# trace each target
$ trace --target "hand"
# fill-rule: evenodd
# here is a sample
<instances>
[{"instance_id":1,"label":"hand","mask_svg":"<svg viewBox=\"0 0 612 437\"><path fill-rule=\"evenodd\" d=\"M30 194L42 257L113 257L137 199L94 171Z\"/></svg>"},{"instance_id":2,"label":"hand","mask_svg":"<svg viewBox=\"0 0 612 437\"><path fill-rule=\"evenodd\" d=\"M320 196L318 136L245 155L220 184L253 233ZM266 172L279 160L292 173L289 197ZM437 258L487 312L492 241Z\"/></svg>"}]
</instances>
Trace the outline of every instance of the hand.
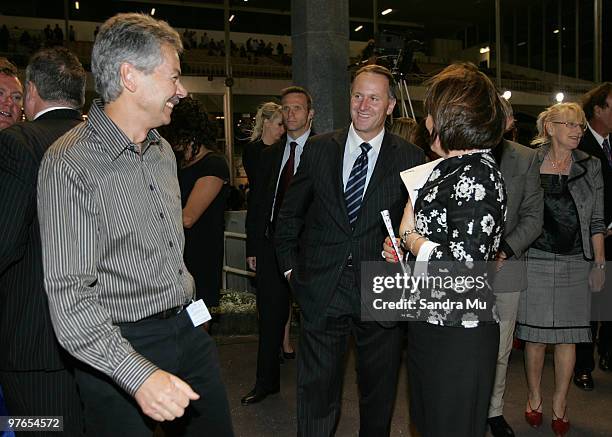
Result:
<instances>
[{"instance_id":1,"label":"hand","mask_svg":"<svg viewBox=\"0 0 612 437\"><path fill-rule=\"evenodd\" d=\"M286 273L285 277L286 276L287 281L290 281L291 280L292 270L290 270Z\"/></svg>"},{"instance_id":2,"label":"hand","mask_svg":"<svg viewBox=\"0 0 612 437\"><path fill-rule=\"evenodd\" d=\"M248 267L253 271L256 271L256 257L252 256L251 257L247 257L246 259Z\"/></svg>"},{"instance_id":3,"label":"hand","mask_svg":"<svg viewBox=\"0 0 612 437\"><path fill-rule=\"evenodd\" d=\"M174 420L175 418L182 417L190 401L199 399L199 395L186 383L177 377L169 373L162 370L157 370L149 376L136 392L135 399L142 410L144 414L159 422L167 420Z\"/></svg>"},{"instance_id":4,"label":"hand","mask_svg":"<svg viewBox=\"0 0 612 437\"><path fill-rule=\"evenodd\" d=\"M502 268L504 264L507 257L506 253L503 251L499 251L496 256L496 272L499 272Z\"/></svg>"},{"instance_id":5,"label":"hand","mask_svg":"<svg viewBox=\"0 0 612 437\"><path fill-rule=\"evenodd\" d=\"M605 234L604 238L610 237L612 234L612 229L608 228L606 233Z\"/></svg>"},{"instance_id":6,"label":"hand","mask_svg":"<svg viewBox=\"0 0 612 437\"><path fill-rule=\"evenodd\" d=\"M409 198L405 206L399 230L400 230L400 237L405 230L412 229L416 227L415 223L413 205L412 207L412 202Z\"/></svg>"},{"instance_id":7,"label":"hand","mask_svg":"<svg viewBox=\"0 0 612 437\"><path fill-rule=\"evenodd\" d=\"M598 292L602 290L604 285L605 279L605 270L603 269L593 267L590 272L588 278L590 290L594 292Z\"/></svg>"},{"instance_id":8,"label":"hand","mask_svg":"<svg viewBox=\"0 0 612 437\"><path fill-rule=\"evenodd\" d=\"M392 244L391 238L387 236L383 244L383 251L384 257L387 262L395 263L399 262L397 254ZM397 245L400 246L401 240L398 238L396 238ZM403 256L403 252L400 247L400 252L401 256Z\"/></svg>"}]
</instances>

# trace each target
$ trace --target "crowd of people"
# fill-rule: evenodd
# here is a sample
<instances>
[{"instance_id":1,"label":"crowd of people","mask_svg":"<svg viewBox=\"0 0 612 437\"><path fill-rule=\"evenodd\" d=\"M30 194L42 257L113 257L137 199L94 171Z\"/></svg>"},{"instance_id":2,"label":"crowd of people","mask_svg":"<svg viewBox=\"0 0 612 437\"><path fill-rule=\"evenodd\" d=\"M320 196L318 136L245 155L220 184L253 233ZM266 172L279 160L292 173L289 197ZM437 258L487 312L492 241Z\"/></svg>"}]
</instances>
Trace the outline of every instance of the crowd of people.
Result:
<instances>
[{"instance_id":1,"label":"crowd of people","mask_svg":"<svg viewBox=\"0 0 612 437\"><path fill-rule=\"evenodd\" d=\"M563 436L571 430L567 396L572 381L583 390L593 389L593 344L598 337L599 367L611 371L611 322L596 323L591 314L592 294L606 287L606 259L610 257L612 210L612 83L600 84L584 96L582 103L558 103L540 113L532 149L503 137L512 131L512 109L485 74L469 63L455 63L427 82L423 120L399 119L388 125L396 104L394 78L386 67L368 64L355 72L350 89L350 124L335 132L314 133L316 105L306 87L291 86L280 91L280 101L261 104L243 159L251 187L246 220L248 267L256 272L259 343L254 387L240 400L244 407L261 402L280 391L280 360L297 358L297 428L299 436L331 436L338 425L348 342L352 336L356 350L360 436L389 436L404 340L406 337L411 420L423 437L484 436L488 427L494 437L515 435L503 415L506 373L514 336L524 341L526 382L525 419L532 428L542 426L546 406L554 435ZM215 344L208 331L211 307L218 305L223 252L224 211L229 191L229 168L215 140L218 133L201 103L191 98L182 83L179 56L185 46L180 35L166 23L143 14L126 13L111 17L99 28L90 63L99 98L93 102L86 120L82 121L86 73L76 56L64 47L44 48L29 59L23 86L12 63L0 58L0 203L8 206L0 214L0 384L11 416L64 416L64 435L151 435L159 425L167 435L234 435L230 407L222 378ZM402 317L384 318L363 303L369 288L366 266L376 261L385 268L399 265L444 281L422 282L406 300L429 304ZM554 344L555 392L541 392L545 347ZM292 299L300 306L301 321L297 357L287 333ZM455 304L462 300L480 301L476 309ZM459 284L457 278L487 278ZM389 231L380 216L386 210ZM22 107L28 121L20 123Z\"/></svg>"}]
</instances>

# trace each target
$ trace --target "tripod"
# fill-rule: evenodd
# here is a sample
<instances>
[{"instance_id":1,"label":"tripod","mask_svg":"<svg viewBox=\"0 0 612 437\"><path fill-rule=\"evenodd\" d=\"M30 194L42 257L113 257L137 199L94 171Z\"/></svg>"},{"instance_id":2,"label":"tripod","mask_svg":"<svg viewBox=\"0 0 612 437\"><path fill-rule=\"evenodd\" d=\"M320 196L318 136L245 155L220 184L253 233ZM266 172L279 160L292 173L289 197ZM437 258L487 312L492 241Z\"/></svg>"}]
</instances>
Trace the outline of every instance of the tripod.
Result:
<instances>
[{"instance_id":1,"label":"tripod","mask_svg":"<svg viewBox=\"0 0 612 437\"><path fill-rule=\"evenodd\" d=\"M406 80L403 75L399 75L399 80L396 80L399 93L397 93L399 97L400 105L400 112L402 117L408 117L411 115L412 119L416 120L416 119L411 99ZM409 115L406 104L407 100L410 110L410 115Z\"/></svg>"}]
</instances>

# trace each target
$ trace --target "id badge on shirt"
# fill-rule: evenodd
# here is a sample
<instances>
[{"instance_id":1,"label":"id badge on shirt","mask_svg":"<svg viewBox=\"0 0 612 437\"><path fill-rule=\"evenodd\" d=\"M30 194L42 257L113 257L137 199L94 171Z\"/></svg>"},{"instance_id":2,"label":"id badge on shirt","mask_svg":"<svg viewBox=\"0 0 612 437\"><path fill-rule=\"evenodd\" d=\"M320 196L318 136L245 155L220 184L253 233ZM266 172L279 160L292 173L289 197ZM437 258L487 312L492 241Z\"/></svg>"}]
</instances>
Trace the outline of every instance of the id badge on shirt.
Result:
<instances>
[{"instance_id":1,"label":"id badge on shirt","mask_svg":"<svg viewBox=\"0 0 612 437\"><path fill-rule=\"evenodd\" d=\"M202 299L200 299L191 303L186 309L194 327L200 326L202 324L210 320L211 316L207 307Z\"/></svg>"}]
</instances>

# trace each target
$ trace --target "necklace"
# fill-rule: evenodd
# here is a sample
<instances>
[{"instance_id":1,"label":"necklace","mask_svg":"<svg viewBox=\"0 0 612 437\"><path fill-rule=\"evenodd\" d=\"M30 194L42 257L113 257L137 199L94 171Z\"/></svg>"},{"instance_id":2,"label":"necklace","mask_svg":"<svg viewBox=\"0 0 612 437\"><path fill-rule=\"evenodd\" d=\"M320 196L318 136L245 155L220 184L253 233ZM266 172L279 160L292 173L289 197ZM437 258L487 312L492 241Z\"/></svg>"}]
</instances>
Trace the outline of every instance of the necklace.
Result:
<instances>
[{"instance_id":1,"label":"necklace","mask_svg":"<svg viewBox=\"0 0 612 437\"><path fill-rule=\"evenodd\" d=\"M568 168L569 164L573 161L573 159L571 152L567 157L562 160L556 161L553 160L550 155L550 150L546 155L553 169L560 174L565 172Z\"/></svg>"}]
</instances>

